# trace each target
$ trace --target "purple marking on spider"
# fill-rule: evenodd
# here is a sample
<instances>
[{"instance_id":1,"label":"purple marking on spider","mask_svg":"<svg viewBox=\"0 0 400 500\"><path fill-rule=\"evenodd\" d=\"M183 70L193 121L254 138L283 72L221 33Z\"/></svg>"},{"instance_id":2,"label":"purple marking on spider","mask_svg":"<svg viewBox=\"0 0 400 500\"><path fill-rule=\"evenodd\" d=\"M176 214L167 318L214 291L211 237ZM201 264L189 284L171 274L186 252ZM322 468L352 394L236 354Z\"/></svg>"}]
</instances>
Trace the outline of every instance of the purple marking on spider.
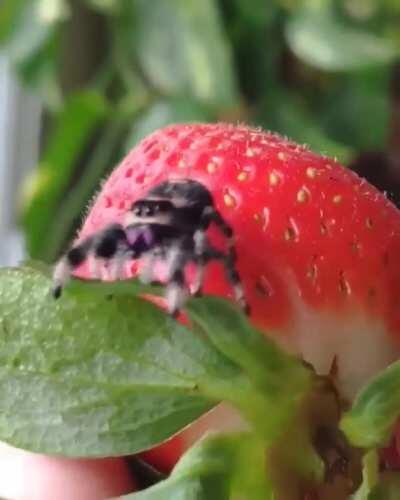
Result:
<instances>
[{"instance_id":1,"label":"purple marking on spider","mask_svg":"<svg viewBox=\"0 0 400 500\"><path fill-rule=\"evenodd\" d=\"M144 240L149 247L153 245L155 241L154 234L152 230L148 227L145 227L142 234Z\"/></svg>"},{"instance_id":2,"label":"purple marking on spider","mask_svg":"<svg viewBox=\"0 0 400 500\"><path fill-rule=\"evenodd\" d=\"M139 253L149 250L153 245L155 240L153 232L150 228L146 227L137 227L131 227L126 229L127 240L131 249Z\"/></svg>"}]
</instances>

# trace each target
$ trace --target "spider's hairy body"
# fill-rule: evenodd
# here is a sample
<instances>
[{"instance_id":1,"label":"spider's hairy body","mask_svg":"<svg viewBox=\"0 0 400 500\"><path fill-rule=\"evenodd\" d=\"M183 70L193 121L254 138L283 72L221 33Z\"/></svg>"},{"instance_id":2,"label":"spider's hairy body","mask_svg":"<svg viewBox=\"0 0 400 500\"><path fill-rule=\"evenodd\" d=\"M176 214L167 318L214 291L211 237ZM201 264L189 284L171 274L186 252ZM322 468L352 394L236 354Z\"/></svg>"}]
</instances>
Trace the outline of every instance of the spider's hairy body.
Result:
<instances>
[{"instance_id":1,"label":"spider's hairy body","mask_svg":"<svg viewBox=\"0 0 400 500\"><path fill-rule=\"evenodd\" d=\"M187 264L192 261L197 267L193 293L200 295L203 281L204 269L210 260L221 260L225 266L227 277L233 287L237 301L247 311L248 307L244 297L239 275L235 267L235 254L232 231L215 208L211 194L202 184L192 180L182 179L174 181L166 181L149 191L145 197L135 201L126 215L124 224L112 224L73 246L59 261L55 267L53 277L54 284L53 295L59 297L72 272L89 258L92 265L92 276L96 278L96 263L100 260L110 261L114 268L112 278L122 279L124 264L127 260L143 258L144 262L140 274L142 281L147 282L153 281L152 273L156 259L164 261L167 267L166 298L169 312L175 316L184 304L187 293L184 271ZM214 248L208 240L206 231L213 222L228 240L228 249L226 253Z\"/></svg>"}]
</instances>

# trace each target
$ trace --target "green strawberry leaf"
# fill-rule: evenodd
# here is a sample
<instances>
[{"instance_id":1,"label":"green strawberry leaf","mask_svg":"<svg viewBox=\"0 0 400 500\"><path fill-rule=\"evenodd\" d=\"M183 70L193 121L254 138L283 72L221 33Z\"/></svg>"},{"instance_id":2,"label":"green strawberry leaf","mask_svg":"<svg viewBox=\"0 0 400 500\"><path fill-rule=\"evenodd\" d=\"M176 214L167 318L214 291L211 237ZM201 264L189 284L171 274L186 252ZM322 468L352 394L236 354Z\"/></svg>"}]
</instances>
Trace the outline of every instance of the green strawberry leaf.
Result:
<instances>
[{"instance_id":1,"label":"green strawberry leaf","mask_svg":"<svg viewBox=\"0 0 400 500\"><path fill-rule=\"evenodd\" d=\"M255 424L255 428L264 435L267 440L275 439L276 433L280 433L285 426L284 422L293 417L301 399L310 390L311 380L311 373L294 357L281 351L273 342L267 341L261 332L257 331L237 309L234 305L216 297L205 297L201 301L195 300L189 302L187 308L194 327L205 333L216 348L220 352L242 369L256 389L249 391L246 386L232 386L233 393L225 393L225 398L241 410L246 417Z\"/></svg>"},{"instance_id":2,"label":"green strawberry leaf","mask_svg":"<svg viewBox=\"0 0 400 500\"><path fill-rule=\"evenodd\" d=\"M242 498L250 498L254 500L272 500L272 490L266 475L265 451L258 438L250 433L243 434L208 436L188 451L178 462L169 478L141 492L125 496L123 500L163 500L167 498L183 500L228 500L233 497ZM251 463L252 467L247 466Z\"/></svg>"},{"instance_id":3,"label":"green strawberry leaf","mask_svg":"<svg viewBox=\"0 0 400 500\"><path fill-rule=\"evenodd\" d=\"M188 309L193 331L176 322L151 303L133 295L150 291L134 281L115 283L83 283L75 279L59 301L55 301L50 297L51 279L34 263L25 268L0 270L0 439L16 446L44 453L80 456L120 455L138 452L161 442L191 422L222 400L227 400L242 411L264 443L271 441L288 420L295 417L297 408L309 386L309 372L293 358L281 352L248 324L242 313L223 300L210 297L189 301Z\"/></svg>"},{"instance_id":4,"label":"green strawberry leaf","mask_svg":"<svg viewBox=\"0 0 400 500\"><path fill-rule=\"evenodd\" d=\"M65 296L57 302L50 297L50 280L36 270L26 269L0 270L0 398L1 404L0 439L17 446L39 452L78 456L122 455L145 449L165 439L212 407L215 402L201 394L197 388L197 378L206 378L210 370L220 377L229 377L237 371L230 363L211 349L202 339L189 338L189 332L151 304L126 294L111 299L99 294L65 292ZM196 349L198 354L204 360L201 366L191 358L190 349Z\"/></svg>"},{"instance_id":5,"label":"green strawberry leaf","mask_svg":"<svg viewBox=\"0 0 400 500\"><path fill-rule=\"evenodd\" d=\"M341 428L351 443L355 446L370 448L382 447L387 443L394 425L400 413L400 393L398 389L400 381L400 361L394 363L373 379L357 396L350 411L344 416L341 422Z\"/></svg>"}]
</instances>

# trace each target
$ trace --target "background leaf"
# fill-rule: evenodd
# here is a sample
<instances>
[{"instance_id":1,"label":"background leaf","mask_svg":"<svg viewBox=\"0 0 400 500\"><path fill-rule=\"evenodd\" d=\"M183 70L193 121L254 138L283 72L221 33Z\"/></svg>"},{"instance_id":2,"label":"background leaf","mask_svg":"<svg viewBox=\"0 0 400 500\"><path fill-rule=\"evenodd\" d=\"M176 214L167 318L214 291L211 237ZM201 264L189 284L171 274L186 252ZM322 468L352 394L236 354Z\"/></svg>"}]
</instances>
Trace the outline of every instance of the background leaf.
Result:
<instances>
[{"instance_id":1,"label":"background leaf","mask_svg":"<svg viewBox=\"0 0 400 500\"><path fill-rule=\"evenodd\" d=\"M107 14L111 13L112 15L116 12L118 12L120 1L118 0L87 0L88 4L92 6L96 9Z\"/></svg>"},{"instance_id":2,"label":"background leaf","mask_svg":"<svg viewBox=\"0 0 400 500\"><path fill-rule=\"evenodd\" d=\"M202 104L192 99L183 97L179 98L161 99L155 102L141 115L132 128L128 136L126 143L126 152L132 148L142 139L147 135L159 128L174 123L199 122L205 122L210 121L214 118L212 112Z\"/></svg>"},{"instance_id":3,"label":"background leaf","mask_svg":"<svg viewBox=\"0 0 400 500\"><path fill-rule=\"evenodd\" d=\"M64 19L65 11L62 7L51 15L47 7L43 8L41 0L34 0L27 2L23 0L5 0L0 9L0 43L7 52L7 56L15 66L23 82L35 88L50 107L56 108L61 105L62 98L56 73L59 50L59 42L58 29L60 22Z\"/></svg>"},{"instance_id":4,"label":"background leaf","mask_svg":"<svg viewBox=\"0 0 400 500\"><path fill-rule=\"evenodd\" d=\"M350 74L333 85L330 91L324 98L324 111L321 120L327 133L331 137L350 148L353 147L353 155L355 149L364 150L383 150L387 147L390 119L390 97L387 92L390 84L390 76L387 68L381 68L379 72L371 71L364 71Z\"/></svg>"},{"instance_id":5,"label":"background leaf","mask_svg":"<svg viewBox=\"0 0 400 500\"><path fill-rule=\"evenodd\" d=\"M163 0L136 0L136 16L139 20L135 37L138 59L143 70L156 89L169 94L190 94L201 100L231 106L235 103L237 96L236 82L231 57L230 48L224 35L215 0L204 0L200 3L196 0L172 0L167 3Z\"/></svg>"},{"instance_id":6,"label":"background leaf","mask_svg":"<svg viewBox=\"0 0 400 500\"><path fill-rule=\"evenodd\" d=\"M361 68L385 64L393 60L396 56L396 50L390 42L369 32L347 26L337 18L329 8L314 8L296 12L287 24L285 32L288 44L295 55L308 64L327 71L342 71L357 70Z\"/></svg>"},{"instance_id":7,"label":"background leaf","mask_svg":"<svg viewBox=\"0 0 400 500\"><path fill-rule=\"evenodd\" d=\"M54 28L54 19L49 19L44 16L44 12L40 8L40 3L36 0L30 2L26 2L18 0L14 2L7 0L0 11L0 41L6 44L9 57L13 60L19 63L28 58L40 48L51 34Z\"/></svg>"},{"instance_id":8,"label":"background leaf","mask_svg":"<svg viewBox=\"0 0 400 500\"><path fill-rule=\"evenodd\" d=\"M268 129L272 129L276 130L282 134L294 138L297 142L308 144L313 149L319 153L338 158L341 162L346 163L352 155L353 150L343 142L333 140L320 126L316 126L314 117L308 108L306 101L296 98L293 94L276 89L270 89L270 98L278 100L281 104L278 110L271 110L266 119L264 125Z\"/></svg>"},{"instance_id":9,"label":"background leaf","mask_svg":"<svg viewBox=\"0 0 400 500\"><path fill-rule=\"evenodd\" d=\"M119 116L118 110L114 110L114 117L105 124L100 134L102 140L97 145L83 172L74 183L74 185L65 197L59 207L55 220L51 225L51 230L46 232L45 239L45 246L41 251L42 255L48 262L52 262L56 260L62 252L68 238L73 238L68 229L73 227L77 219L81 220L87 205L87 201L93 197L95 189L99 187L100 180L109 170L109 166L112 161L113 155L118 148L121 142L121 138L126 127L126 118Z\"/></svg>"}]
</instances>

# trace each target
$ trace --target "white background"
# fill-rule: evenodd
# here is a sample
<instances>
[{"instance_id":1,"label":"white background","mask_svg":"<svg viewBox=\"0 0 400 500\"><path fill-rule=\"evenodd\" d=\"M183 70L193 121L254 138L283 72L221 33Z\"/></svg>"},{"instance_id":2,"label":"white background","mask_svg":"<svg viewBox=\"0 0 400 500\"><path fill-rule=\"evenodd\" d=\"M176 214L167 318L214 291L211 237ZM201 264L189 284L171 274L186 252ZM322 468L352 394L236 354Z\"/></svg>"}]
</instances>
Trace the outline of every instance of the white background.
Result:
<instances>
[{"instance_id":1,"label":"white background","mask_svg":"<svg viewBox=\"0 0 400 500\"><path fill-rule=\"evenodd\" d=\"M24 256L24 248L22 235L18 228L18 205L21 186L24 179L37 166L40 126L40 105L37 99L27 94L20 88L12 74L10 66L6 59L0 55L0 266L18 264Z\"/></svg>"}]
</instances>

